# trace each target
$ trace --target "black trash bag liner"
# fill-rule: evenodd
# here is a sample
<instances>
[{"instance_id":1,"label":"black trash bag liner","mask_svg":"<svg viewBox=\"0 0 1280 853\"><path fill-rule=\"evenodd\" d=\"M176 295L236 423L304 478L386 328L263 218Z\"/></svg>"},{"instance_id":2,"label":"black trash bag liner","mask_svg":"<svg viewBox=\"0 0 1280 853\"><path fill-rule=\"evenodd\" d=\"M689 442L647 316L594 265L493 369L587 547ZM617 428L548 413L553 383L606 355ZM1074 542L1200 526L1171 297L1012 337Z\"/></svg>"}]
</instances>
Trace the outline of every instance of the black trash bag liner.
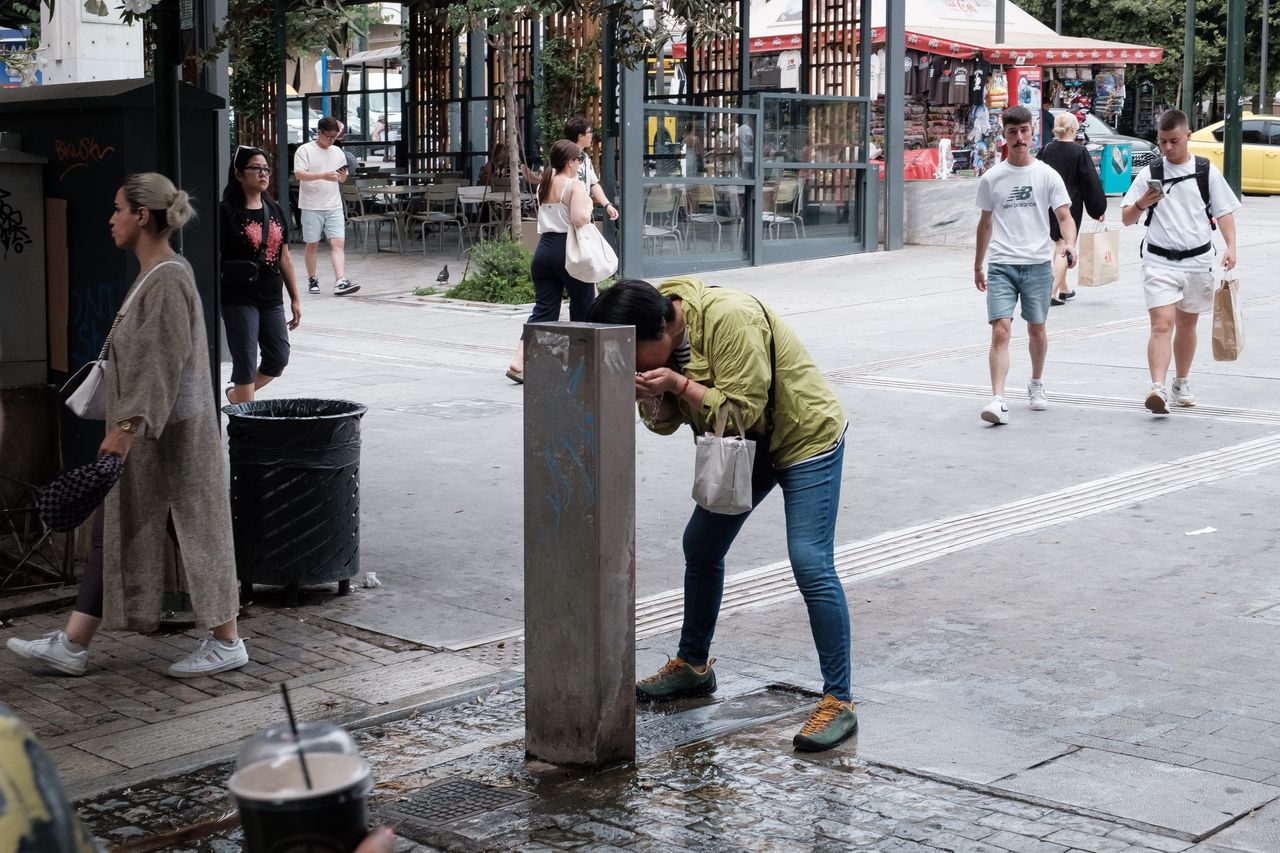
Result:
<instances>
[{"instance_id":1,"label":"black trash bag liner","mask_svg":"<svg viewBox=\"0 0 1280 853\"><path fill-rule=\"evenodd\" d=\"M360 451L360 420L367 410L366 406L350 401L315 399L271 399L224 406L223 410L229 417L228 429L230 461L232 465L258 465L294 468L339 469L358 463Z\"/></svg>"}]
</instances>

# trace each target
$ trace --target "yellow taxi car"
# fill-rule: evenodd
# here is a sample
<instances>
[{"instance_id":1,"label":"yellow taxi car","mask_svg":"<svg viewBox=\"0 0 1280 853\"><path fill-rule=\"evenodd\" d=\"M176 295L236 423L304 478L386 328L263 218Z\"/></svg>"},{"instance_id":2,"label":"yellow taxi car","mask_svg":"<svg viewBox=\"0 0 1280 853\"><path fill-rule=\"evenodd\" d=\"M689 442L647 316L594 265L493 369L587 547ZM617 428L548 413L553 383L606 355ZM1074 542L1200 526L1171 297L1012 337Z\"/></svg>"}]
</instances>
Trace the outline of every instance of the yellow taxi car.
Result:
<instances>
[{"instance_id":1,"label":"yellow taxi car","mask_svg":"<svg viewBox=\"0 0 1280 853\"><path fill-rule=\"evenodd\" d=\"M1242 191L1254 193L1280 193L1280 116L1259 116L1245 111L1242 116ZM1191 134L1188 148L1191 154L1205 157L1221 170L1223 162L1225 122L1219 122L1203 128Z\"/></svg>"}]
</instances>

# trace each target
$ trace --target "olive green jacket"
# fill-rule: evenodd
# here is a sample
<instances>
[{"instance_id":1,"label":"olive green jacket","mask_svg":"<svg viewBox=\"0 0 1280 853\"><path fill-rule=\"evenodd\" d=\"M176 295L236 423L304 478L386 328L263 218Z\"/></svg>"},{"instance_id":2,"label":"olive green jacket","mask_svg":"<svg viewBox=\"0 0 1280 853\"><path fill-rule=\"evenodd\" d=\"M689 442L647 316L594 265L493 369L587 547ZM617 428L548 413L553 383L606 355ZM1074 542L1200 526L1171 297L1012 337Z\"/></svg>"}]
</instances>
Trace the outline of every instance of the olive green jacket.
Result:
<instances>
[{"instance_id":1,"label":"olive green jacket","mask_svg":"<svg viewBox=\"0 0 1280 853\"><path fill-rule=\"evenodd\" d=\"M682 375L707 387L701 408L696 410L683 400L678 400L678 414L668 418L649 419L641 405L641 416L649 430L665 435L675 432L681 424L689 423L697 435L712 430L717 412L727 400L739 404L750 437L759 438L765 434L765 411L771 377L769 340L771 323L775 337L776 373L774 428L770 445L775 468L786 468L832 448L841 436L846 420L838 400L812 359L789 326L770 310L767 321L762 304L749 294L730 289L705 286L699 278L685 276L664 281L658 288L665 296L681 300L692 356Z\"/></svg>"}]
</instances>

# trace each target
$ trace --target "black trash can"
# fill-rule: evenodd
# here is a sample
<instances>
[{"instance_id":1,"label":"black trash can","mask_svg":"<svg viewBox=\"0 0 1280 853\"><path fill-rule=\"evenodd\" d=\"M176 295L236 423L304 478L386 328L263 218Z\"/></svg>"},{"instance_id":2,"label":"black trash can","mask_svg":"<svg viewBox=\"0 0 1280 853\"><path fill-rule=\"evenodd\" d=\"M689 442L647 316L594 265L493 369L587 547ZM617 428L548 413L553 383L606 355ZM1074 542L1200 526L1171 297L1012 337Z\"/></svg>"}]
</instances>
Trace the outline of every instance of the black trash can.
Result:
<instances>
[{"instance_id":1,"label":"black trash can","mask_svg":"<svg viewBox=\"0 0 1280 853\"><path fill-rule=\"evenodd\" d=\"M338 582L338 593L345 595L359 570L359 482L360 424L367 407L351 401L312 399L271 399L224 406L229 417L230 493L237 572L244 596L252 595L254 583L286 587L286 605L295 606L301 586Z\"/></svg>"}]
</instances>

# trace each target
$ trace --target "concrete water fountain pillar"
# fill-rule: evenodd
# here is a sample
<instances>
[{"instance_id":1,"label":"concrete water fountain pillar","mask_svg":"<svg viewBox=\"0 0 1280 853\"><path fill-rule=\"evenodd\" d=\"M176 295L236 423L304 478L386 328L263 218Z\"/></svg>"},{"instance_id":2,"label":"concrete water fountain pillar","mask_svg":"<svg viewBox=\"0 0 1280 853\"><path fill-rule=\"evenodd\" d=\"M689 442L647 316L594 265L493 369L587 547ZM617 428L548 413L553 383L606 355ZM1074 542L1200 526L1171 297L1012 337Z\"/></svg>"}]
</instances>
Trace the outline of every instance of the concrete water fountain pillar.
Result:
<instances>
[{"instance_id":1,"label":"concrete water fountain pillar","mask_svg":"<svg viewBox=\"0 0 1280 853\"><path fill-rule=\"evenodd\" d=\"M577 323L541 323L524 326L524 547L526 746L528 756L554 764L601 767L635 759L635 468L634 327Z\"/></svg>"}]
</instances>

